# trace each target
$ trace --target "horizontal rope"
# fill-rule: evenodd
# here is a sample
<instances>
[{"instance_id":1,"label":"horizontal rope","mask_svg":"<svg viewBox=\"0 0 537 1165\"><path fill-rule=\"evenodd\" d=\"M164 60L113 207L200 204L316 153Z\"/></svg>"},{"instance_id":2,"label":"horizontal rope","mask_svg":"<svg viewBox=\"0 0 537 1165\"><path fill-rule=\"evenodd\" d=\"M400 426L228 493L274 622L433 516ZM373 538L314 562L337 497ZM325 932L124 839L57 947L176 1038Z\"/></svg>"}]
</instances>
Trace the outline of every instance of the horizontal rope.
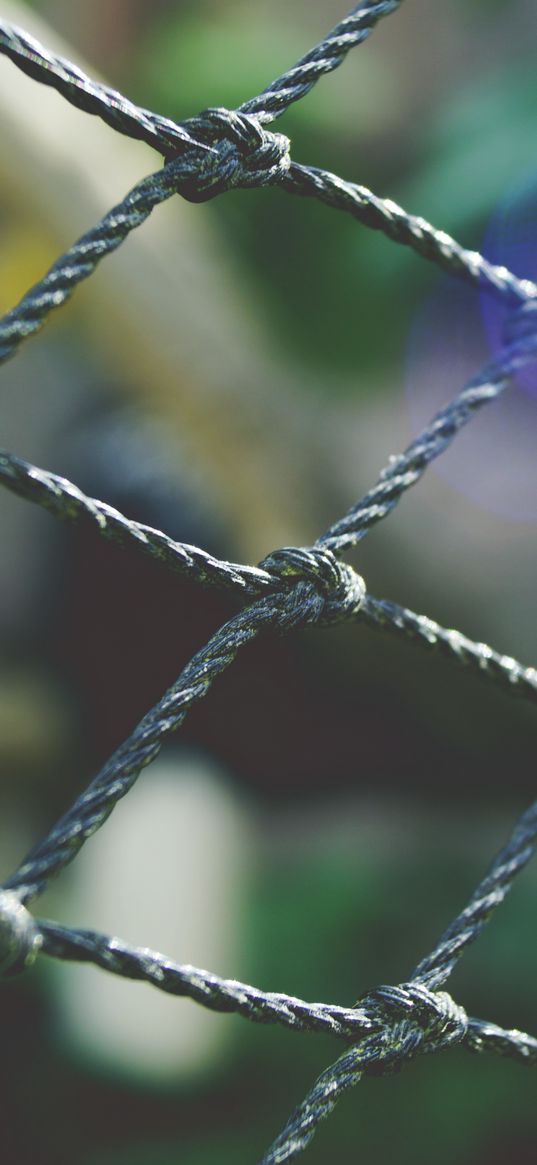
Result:
<instances>
[{"instance_id":1,"label":"horizontal rope","mask_svg":"<svg viewBox=\"0 0 537 1165\"><path fill-rule=\"evenodd\" d=\"M206 1008L220 1012L238 1014L252 1022L278 1025L297 1032L323 1032L344 1040L361 1038L379 1025L378 1010L368 1007L368 997L351 1008L335 1004L312 1003L284 993L267 992L240 981L222 978L211 972L186 964L178 964L156 951L134 947L115 937L111 938L97 932L64 927L57 923L39 919L35 924L41 937L43 954L60 959L90 963L118 976L145 982L169 994L190 998ZM483 1020L469 1017L464 1044L474 1052L490 1052L527 1062L537 1062L537 1039L515 1029L507 1030Z\"/></svg>"},{"instance_id":2,"label":"horizontal rope","mask_svg":"<svg viewBox=\"0 0 537 1165\"><path fill-rule=\"evenodd\" d=\"M490 1052L509 1058L530 1066L537 1064L537 1039L516 1029L506 1030L493 1023L477 1019L469 1019L465 1047L469 1050L477 1053Z\"/></svg>"}]
</instances>

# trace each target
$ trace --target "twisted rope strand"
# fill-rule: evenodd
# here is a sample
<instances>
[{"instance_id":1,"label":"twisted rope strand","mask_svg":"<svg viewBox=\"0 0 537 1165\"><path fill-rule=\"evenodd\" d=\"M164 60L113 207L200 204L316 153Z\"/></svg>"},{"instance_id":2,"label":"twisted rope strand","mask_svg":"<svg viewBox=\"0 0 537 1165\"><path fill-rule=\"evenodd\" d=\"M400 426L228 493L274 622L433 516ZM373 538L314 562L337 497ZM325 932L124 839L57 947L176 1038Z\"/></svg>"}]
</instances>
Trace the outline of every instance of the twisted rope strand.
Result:
<instances>
[{"instance_id":1,"label":"twisted rope strand","mask_svg":"<svg viewBox=\"0 0 537 1165\"><path fill-rule=\"evenodd\" d=\"M154 208L180 191L189 200L202 201L233 186L260 186L279 181L289 168L290 163L288 138L264 130L256 119L224 110L207 110L191 122L203 137L216 143L218 147L200 155L201 146L194 145L179 156L173 156L162 169L139 182L120 203L104 216L98 224L79 239L22 298L17 306L0 319L0 363L14 355L22 341L40 329L53 309L62 305L72 294L76 286L91 275L104 257L115 251L131 232L145 221Z\"/></svg>"},{"instance_id":2,"label":"twisted rope strand","mask_svg":"<svg viewBox=\"0 0 537 1165\"><path fill-rule=\"evenodd\" d=\"M41 328L52 311L65 303L73 293L78 284L92 275L101 260L116 249L133 229L141 225L157 205L169 198L176 192L175 180L172 176L173 167L166 168L144 179L133 188L124 200L107 213L97 225L85 234L55 262L46 275L27 292L16 306L0 319L0 363L13 356L22 342Z\"/></svg>"},{"instance_id":3,"label":"twisted rope strand","mask_svg":"<svg viewBox=\"0 0 537 1165\"><path fill-rule=\"evenodd\" d=\"M402 454L392 456L387 466L382 470L375 486L318 539L318 545L328 546L337 555L355 546L366 536L372 527L391 513L405 492L419 481L429 464L446 450L460 431L485 405L498 398L509 385L514 374L520 369L535 360L537 353L537 331L528 328L527 332L521 332L499 353L498 357L473 378L453 400L436 414L428 426L416 437ZM530 323L537 317L532 309Z\"/></svg>"},{"instance_id":4,"label":"twisted rope strand","mask_svg":"<svg viewBox=\"0 0 537 1165\"><path fill-rule=\"evenodd\" d=\"M254 1022L280 1025L298 1031L322 1031L340 1038L357 1038L371 1028L372 1022L365 1010L320 1003L310 1003L282 993L267 992L235 980L223 979L208 971L187 965L178 965L157 952L131 947L117 938L110 938L92 931L73 930L48 921L39 920L37 924L43 938L43 952L56 958L90 962L113 974L150 983L159 989L174 995L187 996L207 1008L221 1012L237 1013Z\"/></svg>"},{"instance_id":5,"label":"twisted rope strand","mask_svg":"<svg viewBox=\"0 0 537 1165\"><path fill-rule=\"evenodd\" d=\"M52 87L74 106L90 114L97 116L113 129L135 140L142 140L167 157L171 152L179 153L188 145L202 145L184 126L135 104L117 91L91 79L71 61L46 49L37 39L9 21L0 20L0 51L32 79ZM360 5L294 66L268 86L264 92L241 105L240 112L259 115L262 121L270 121L282 114L289 105L305 96L322 76L338 67L351 49L368 37L378 21L398 8L403 0L374 0Z\"/></svg>"},{"instance_id":6,"label":"twisted rope strand","mask_svg":"<svg viewBox=\"0 0 537 1165\"><path fill-rule=\"evenodd\" d=\"M515 306L537 295L537 285L529 279L519 279L505 267L492 265L480 253L465 249L445 232L436 228L423 218L409 214L394 201L378 197L365 187L344 180L336 175L318 168L293 163L282 185L287 192L305 197L313 197L333 208L347 213L369 228L381 231L394 241L409 247L425 258L452 274L495 294Z\"/></svg>"},{"instance_id":7,"label":"twisted rope strand","mask_svg":"<svg viewBox=\"0 0 537 1165\"><path fill-rule=\"evenodd\" d=\"M177 680L109 759L96 777L40 843L33 848L21 865L3 884L3 889L17 892L21 902L26 903L45 889L50 879L74 858L86 840L104 824L117 803L132 787L143 768L155 759L167 737L179 728L193 704L206 695L213 681L234 661L239 649L254 639L261 631L271 628L286 631L312 623L328 624L353 616L362 604L365 591L363 580L348 566L339 564L330 551L293 548L276 552L268 561L281 580L281 592L257 600L223 625L185 667Z\"/></svg>"},{"instance_id":8,"label":"twisted rope strand","mask_svg":"<svg viewBox=\"0 0 537 1165\"><path fill-rule=\"evenodd\" d=\"M129 547L202 585L214 585L232 590L244 597L257 598L277 592L281 586L281 578L270 571L270 556L264 567L245 566L216 559L200 548L174 541L161 531L133 521L106 503L86 496L77 486L63 478L38 468L8 452L0 450L0 483L19 496L38 504L63 520L74 522L90 521L102 535L122 547ZM537 700L537 669L525 666L513 658L499 653L486 644L473 641L456 629L446 629L433 620L385 599L378 599L367 592L357 615L376 629L386 630L440 652L451 660L471 669L479 676L497 683L512 694Z\"/></svg>"},{"instance_id":9,"label":"twisted rope strand","mask_svg":"<svg viewBox=\"0 0 537 1165\"><path fill-rule=\"evenodd\" d=\"M259 1165L279 1165L294 1158L308 1146L320 1123L328 1117L343 1094L357 1084L365 1073L382 1074L420 1053L436 1051L451 1044L464 1041L468 1028L468 1020L464 1011L445 993L431 993L420 984L409 983L396 987L381 987L370 993L359 1004L376 1012L379 1030L352 1047L321 1074L304 1100L295 1110L281 1133Z\"/></svg>"},{"instance_id":10,"label":"twisted rope strand","mask_svg":"<svg viewBox=\"0 0 537 1165\"><path fill-rule=\"evenodd\" d=\"M513 658L499 653L486 644L473 641L457 630L444 628L433 620L387 600L378 599L367 593L362 607L361 616L367 624L378 629L388 630L402 637L411 639L424 647L431 649L468 668L482 678L493 681L511 694L537 701L537 669L523 665Z\"/></svg>"},{"instance_id":11,"label":"twisted rope strand","mask_svg":"<svg viewBox=\"0 0 537 1165\"><path fill-rule=\"evenodd\" d=\"M0 960L3 974L30 964L40 948L59 957L91 961L118 975L146 980L171 993L187 995L216 1010L236 1011L258 1022L277 1022L296 1030L323 1030L358 1041L317 1081L261 1164L289 1161L309 1143L319 1122L331 1112L338 1098L367 1072L383 1073L419 1053L435 1051L459 1041L478 1053L487 1048L531 1064L537 1062L537 1039L468 1016L440 987L468 945L474 942L537 846L537 801L525 812L466 906L444 932L434 950L419 963L409 983L370 991L353 1009L314 1004L240 984L90 932L72 931L44 921L40 930L22 904L40 892L102 824L194 704L235 657L240 647L267 628L284 631L309 623L328 624L363 612L370 625L386 627L440 650L513 691L536 697L537 671L395 604L365 596L364 582L334 556L359 542L373 524L385 517L474 414L503 391L513 373L537 353L536 305L537 285L489 262L392 202L326 172L291 163L288 139L263 128L340 64L350 49L365 39L379 19L400 7L401 0L372 0L360 5L293 68L237 111L209 110L181 126L137 107L112 90L94 83L71 63L53 55L13 26L0 21L0 50L31 76L52 86L74 104L98 116L124 134L147 141L165 154L165 169L139 183L124 200L70 250L0 323L0 361L13 354L23 339L39 329L47 317L158 204L176 192L193 201L203 201L235 186L279 185L288 192L316 198L401 242L449 271L490 290L518 309L504 351L447 406L401 456L393 457L374 488L310 548L285 548L268 556L257 569L221 563L194 547L185 547L85 495L72 484L5 453L0 453L0 483L67 519L94 521L102 534L131 545L200 581L219 583L260 598L220 629L196 656L43 841L38 844L0 892Z\"/></svg>"},{"instance_id":12,"label":"twisted rope strand","mask_svg":"<svg viewBox=\"0 0 537 1165\"><path fill-rule=\"evenodd\" d=\"M362 1038L379 1026L378 1006L371 1006L367 996L351 1009L335 1004L311 1003L284 993L268 992L236 980L223 979L211 972L186 964L179 965L156 951L131 946L116 937L112 938L93 931L68 928L51 921L38 919L35 925L41 938L41 951L49 956L66 960L90 963L118 976L144 981L169 994L190 998L209 1009L227 1013L236 1013L253 1022L279 1025L298 1032L323 1032L345 1040ZM528 1063L537 1062L537 1039L515 1029L507 1030L480 1019L469 1017L464 1045L474 1052L492 1052Z\"/></svg>"},{"instance_id":13,"label":"twisted rope strand","mask_svg":"<svg viewBox=\"0 0 537 1165\"><path fill-rule=\"evenodd\" d=\"M24 904L43 892L51 878L72 861L86 840L104 824L117 803L135 783L142 769L157 757L165 740L181 725L192 705L206 695L214 679L232 663L240 647L251 641L262 629L277 622L279 612L263 598L240 613L221 628L183 670L177 681L171 686L162 698L143 718L130 736L120 745L85 791L80 795L41 842L34 847L18 869L4 882L4 889L15 890Z\"/></svg>"},{"instance_id":14,"label":"twisted rope strand","mask_svg":"<svg viewBox=\"0 0 537 1165\"><path fill-rule=\"evenodd\" d=\"M466 905L444 932L433 951L419 962L411 978L424 984L432 990L443 984L468 946L475 941L489 920L493 912L506 896L516 876L525 866L533 855L537 845L537 800L522 815L517 822L507 843L498 854Z\"/></svg>"},{"instance_id":15,"label":"twisted rope strand","mask_svg":"<svg viewBox=\"0 0 537 1165\"><path fill-rule=\"evenodd\" d=\"M161 531L133 521L106 503L87 496L72 482L34 466L10 453L0 450L0 484L19 496L38 504L63 520L74 522L92 522L100 534L122 547L129 547L194 581L225 588L250 599L275 594L281 587L281 576L271 572L271 555L262 567L246 566L216 559L201 548L176 542ZM386 630L412 640L429 649L437 650L452 660L471 669L482 678L495 682L511 693L535 700L537 696L537 669L523 665L513 658L499 653L486 644L473 641L455 629L446 629L433 620L390 601L365 594L362 605L356 614L374 628Z\"/></svg>"},{"instance_id":16,"label":"twisted rope strand","mask_svg":"<svg viewBox=\"0 0 537 1165\"><path fill-rule=\"evenodd\" d=\"M163 153L171 149L179 152L187 145L197 144L184 127L134 104L117 91L91 79L72 62L61 56L51 53L33 37L17 26L7 21L0 20L0 51L28 76L57 90L69 103L86 112L97 116L114 130L135 140L141 140Z\"/></svg>"},{"instance_id":17,"label":"twisted rope strand","mask_svg":"<svg viewBox=\"0 0 537 1165\"><path fill-rule=\"evenodd\" d=\"M354 8L327 36L300 60L296 65L274 81L259 95L242 104L240 110L246 113L259 115L262 121L270 121L282 115L291 104L303 98L314 86L322 76L338 68L352 49L362 43L370 34L380 19L393 13L400 7L402 0L366 0Z\"/></svg>"},{"instance_id":18,"label":"twisted rope strand","mask_svg":"<svg viewBox=\"0 0 537 1165\"><path fill-rule=\"evenodd\" d=\"M262 569L218 560L201 548L175 541L163 532L129 518L107 503L85 495L76 485L64 478L37 467L7 451L0 449L0 484L18 496L39 505L63 521L92 523L99 533L122 547L128 547L160 563L187 578L205 585L215 585L233 590L245 597L256 598L278 589L280 582Z\"/></svg>"},{"instance_id":19,"label":"twisted rope strand","mask_svg":"<svg viewBox=\"0 0 537 1165\"><path fill-rule=\"evenodd\" d=\"M485 1051L516 1060L520 1063L532 1066L537 1064L537 1039L516 1029L506 1030L493 1023L477 1019L468 1019L468 1031L465 1041L465 1045L468 1050L479 1054Z\"/></svg>"}]
</instances>

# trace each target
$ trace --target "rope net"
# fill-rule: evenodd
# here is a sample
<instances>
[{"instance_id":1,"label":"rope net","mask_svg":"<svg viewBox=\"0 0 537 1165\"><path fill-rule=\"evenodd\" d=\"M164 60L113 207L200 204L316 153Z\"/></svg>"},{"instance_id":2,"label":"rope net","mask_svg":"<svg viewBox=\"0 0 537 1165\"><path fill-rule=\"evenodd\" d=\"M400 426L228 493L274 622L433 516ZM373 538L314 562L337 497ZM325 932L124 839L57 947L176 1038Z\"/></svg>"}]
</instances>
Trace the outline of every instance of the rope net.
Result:
<instances>
[{"instance_id":1,"label":"rope net","mask_svg":"<svg viewBox=\"0 0 537 1165\"><path fill-rule=\"evenodd\" d=\"M161 531L133 521L104 502L86 496L75 484L0 450L0 482L11 491L47 509L66 522L93 524L102 535L200 584L232 589L243 601L243 609L216 632L111 757L84 792L33 848L0 889L0 974L6 977L25 970L40 954L94 964L115 975L146 981L169 994L186 996L213 1010L237 1013L252 1021L330 1034L346 1043L344 1053L319 1077L262 1160L262 1165L287 1162L304 1150L341 1095L368 1073L381 1074L421 1053L436 1051L456 1043L474 1052L491 1051L527 1064L537 1063L537 1038L470 1016L443 988L458 960L479 935L537 845L537 802L528 808L463 909L403 984L377 987L350 1008L267 992L123 943L119 939L34 918L28 908L103 823L218 676L230 666L243 645L263 634L356 619L443 653L514 694L537 700L537 671L410 610L368 594L363 579L340 558L386 517L475 414L507 389L514 374L537 355L537 286L463 248L444 232L364 188L322 170L293 162L288 138L268 127L369 36L379 21L400 8L403 0L373 0L360 4L292 68L237 110L209 109L180 125L135 105L120 94L91 80L69 61L52 54L21 29L0 21L0 51L35 80L53 87L70 103L100 118L118 132L149 143L165 160L160 169L143 180L92 229L79 239L0 322L0 361L6 361L94 271L159 204L177 194L193 202L207 201L235 187L276 186L287 193L319 200L414 250L423 257L507 303L511 311L502 349L381 473L371 489L308 548L288 547L271 552L257 567L220 561L197 547L178 543Z\"/></svg>"}]
</instances>

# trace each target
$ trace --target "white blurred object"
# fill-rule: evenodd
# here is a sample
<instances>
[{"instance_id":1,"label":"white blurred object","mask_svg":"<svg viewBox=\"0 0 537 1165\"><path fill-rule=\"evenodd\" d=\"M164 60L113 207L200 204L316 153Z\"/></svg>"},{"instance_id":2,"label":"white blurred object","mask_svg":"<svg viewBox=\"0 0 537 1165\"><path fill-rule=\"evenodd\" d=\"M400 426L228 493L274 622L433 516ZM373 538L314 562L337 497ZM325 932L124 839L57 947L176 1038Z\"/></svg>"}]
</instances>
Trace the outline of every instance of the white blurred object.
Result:
<instances>
[{"instance_id":1,"label":"white blurred object","mask_svg":"<svg viewBox=\"0 0 537 1165\"><path fill-rule=\"evenodd\" d=\"M176 961L201 966L230 977L239 977L241 914L251 867L250 825L247 814L217 766L203 756L177 751L157 760L115 810L109 823L89 842L63 878L64 896L55 895L55 909L69 925L94 929L161 952ZM131 1076L151 1078L160 1083L210 1067L231 1034L233 1022L190 1001L162 993L148 984L132 982L90 966L53 961L54 977L61 1025L66 1038L75 1050L101 1067Z\"/></svg>"}]
</instances>

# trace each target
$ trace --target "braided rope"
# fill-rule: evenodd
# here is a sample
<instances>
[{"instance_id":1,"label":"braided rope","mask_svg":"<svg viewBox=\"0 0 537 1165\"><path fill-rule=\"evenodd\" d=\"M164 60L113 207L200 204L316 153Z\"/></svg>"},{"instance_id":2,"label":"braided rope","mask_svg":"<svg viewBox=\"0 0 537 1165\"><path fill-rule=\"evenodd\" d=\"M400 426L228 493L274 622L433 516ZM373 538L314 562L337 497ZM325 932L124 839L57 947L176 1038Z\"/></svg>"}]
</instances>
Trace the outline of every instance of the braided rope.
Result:
<instances>
[{"instance_id":1,"label":"braided rope","mask_svg":"<svg viewBox=\"0 0 537 1165\"><path fill-rule=\"evenodd\" d=\"M296 65L270 84L262 93L241 105L241 112L259 115L263 121L272 120L285 112L290 105L306 96L322 76L336 69L342 64L350 50L358 46L369 36L380 19L394 12L400 7L402 0L367 0L359 4L312 50L303 57Z\"/></svg>"},{"instance_id":2,"label":"braided rope","mask_svg":"<svg viewBox=\"0 0 537 1165\"><path fill-rule=\"evenodd\" d=\"M132 103L119 92L91 79L73 63L61 56L52 53L44 47L33 37L17 26L7 21L0 21L0 52L10 58L15 65L33 79L54 88L71 104L84 111L99 117L114 130L132 138L143 141L158 150L164 147L164 152L171 148L179 150L194 142L186 130L169 119L157 115Z\"/></svg>"},{"instance_id":3,"label":"braided rope","mask_svg":"<svg viewBox=\"0 0 537 1165\"><path fill-rule=\"evenodd\" d=\"M433 951L418 964L409 983L401 988L381 988L359 1000L358 1005L370 1016L368 1004L372 997L395 1011L395 1023L388 1013L379 1033L367 1037L342 1056L320 1076L305 1099L298 1107L259 1165L275 1165L292 1159L309 1144L319 1123L330 1115L341 1096L358 1082L366 1070L379 1075L419 1052L437 1051L453 1042L467 1043L471 1050L482 1052L486 1048L528 1064L537 1063L537 1040L516 1031L508 1032L479 1020L469 1022L462 1009L446 993L437 991L448 977L466 948L476 940L497 907L504 899L517 875L534 854L537 844L537 800L517 822L507 844L499 853L465 907L445 931Z\"/></svg>"},{"instance_id":4,"label":"braided rope","mask_svg":"<svg viewBox=\"0 0 537 1165\"><path fill-rule=\"evenodd\" d=\"M61 959L90 963L118 976L147 982L166 993L190 998L208 1009L228 1013L234 1013L257 1023L278 1025L297 1032L324 1032L342 1040L362 1038L378 1024L378 1008L370 1005L370 996L366 996L352 1008L322 1003L311 1003L283 993L267 992L242 982L222 978L211 972L188 965L179 965L157 952L130 946L116 937L111 938L93 931L68 928L47 920L31 921L38 929L44 954ZM527 1034L514 1030L507 1031L487 1021L469 1017L464 1045L474 1052L493 1051L501 1055L526 1061L537 1060L537 1040Z\"/></svg>"},{"instance_id":5,"label":"braided rope","mask_svg":"<svg viewBox=\"0 0 537 1165\"><path fill-rule=\"evenodd\" d=\"M537 294L537 285L529 279L519 279L505 267L493 265L477 252L465 249L444 231L437 229L422 217L409 214L393 200L380 198L365 187L348 182L333 174L320 169L293 163L283 184L286 191L297 195L316 198L330 207L347 213L369 228L383 232L393 241L410 247L423 257L449 272L502 297L506 301L516 305Z\"/></svg>"},{"instance_id":6,"label":"braided rope","mask_svg":"<svg viewBox=\"0 0 537 1165\"><path fill-rule=\"evenodd\" d=\"M338 563L329 550L291 548L288 555L284 549L271 557L271 569L280 571L281 591L277 595L257 600L223 625L185 667L177 680L114 753L91 783L39 844L33 848L21 865L4 883L5 889L15 891L24 904L44 891L50 879L74 858L86 840L102 826L119 800L130 790L143 768L157 757L165 740L180 727L192 705L207 694L212 683L234 660L239 649L249 643L261 632L270 628L284 631L314 623L327 625L354 616L361 606L365 592L363 581L350 566Z\"/></svg>"},{"instance_id":7,"label":"braided rope","mask_svg":"<svg viewBox=\"0 0 537 1165\"><path fill-rule=\"evenodd\" d=\"M537 668L524 666L511 657L498 653L486 644L472 641L457 630L443 628L433 620L387 600L379 600L368 594L364 600L361 616L370 626L393 632L406 639L410 638L421 645L437 652L466 667L479 676L492 681L510 693L537 701Z\"/></svg>"},{"instance_id":8,"label":"braided rope","mask_svg":"<svg viewBox=\"0 0 537 1165\"><path fill-rule=\"evenodd\" d=\"M218 560L201 548L177 542L161 531L130 519L115 508L100 500L87 496L76 485L64 478L37 467L7 451L0 449L0 484L18 496L37 504L64 521L91 523L101 535L144 556L158 561L168 568L204 585L213 585L233 589L243 596L258 597L277 588L278 582L262 569Z\"/></svg>"},{"instance_id":9,"label":"braided rope","mask_svg":"<svg viewBox=\"0 0 537 1165\"><path fill-rule=\"evenodd\" d=\"M71 522L91 522L100 534L123 548L127 547L202 585L222 587L250 599L272 595L281 588L281 576L277 573L279 552L269 556L257 568L216 559L200 548L175 541L162 532L134 521L106 503L87 496L72 482L35 466L0 449L0 483L17 495L34 502L63 520ZM522 664L513 658L499 653L486 644L473 641L458 630L444 628L435 621L388 600L378 599L367 592L356 615L372 627L389 631L438 652L473 671L478 676L502 686L507 692L533 700L537 699L537 669ZM284 554L285 568L290 578L294 551L288 547ZM316 548L334 550L329 540L320 539ZM370 506L365 511L370 516Z\"/></svg>"},{"instance_id":10,"label":"braided rope","mask_svg":"<svg viewBox=\"0 0 537 1165\"><path fill-rule=\"evenodd\" d=\"M388 515L396 506L404 493L419 480L430 463L447 450L456 436L483 407L499 397L509 385L514 374L526 365L534 361L537 353L536 306L530 301L519 309L511 323L508 337L510 341L493 361L474 377L452 401L435 415L432 420L402 454L392 456L387 466L382 470L375 486L340 519L331 526L318 540L318 544L328 546L337 554L357 545L368 533L371 527Z\"/></svg>"},{"instance_id":11,"label":"braided rope","mask_svg":"<svg viewBox=\"0 0 537 1165\"><path fill-rule=\"evenodd\" d=\"M448 994L439 990L468 945L475 941L537 845L537 802L527 810L468 902L404 985L375 988L350 1009L269 993L187 966L179 966L152 951L132 949L114 938L34 920L23 904L41 892L102 824L194 704L234 659L239 649L265 630L284 631L310 624L325 625L362 615L371 626L385 627L446 653L511 691L536 698L537 671L407 609L366 594L362 578L335 557L360 541L375 523L385 517L477 411L504 390L515 372L537 354L537 285L490 264L420 218L409 215L392 202L326 172L291 162L288 139L263 128L341 63L349 51L368 36L378 20L399 8L401 0L373 0L360 4L299 63L238 110L211 109L181 125L137 107L117 93L95 83L64 58L53 56L20 30L0 21L0 50L31 76L57 89L65 98L126 134L153 144L165 157L164 169L140 182L120 204L68 251L0 323L0 361L13 354L22 340L40 328L50 312L64 301L158 204L176 193L199 203L232 188L276 185L290 193L316 198L403 243L438 265L501 296L516 312L508 324L503 352L433 419L402 455L392 458L373 489L309 548L288 547L271 553L256 569L222 562L129 519L105 503L86 497L74 484L0 451L0 483L70 521L92 520L102 534L129 545L200 582L230 586L253 602L226 624L190 662L175 683L104 766L102 771L0 889L0 971L9 975L31 964L40 949L52 956L93 962L113 973L148 981L172 994L186 995L215 1010L236 1011L254 1021L279 1023L296 1030L323 1030L353 1041L353 1046L323 1073L262 1161L266 1165L287 1161L303 1150L341 1095L367 1073L382 1074L415 1055L460 1043L477 1053L487 1049L531 1065L537 1061L537 1039L466 1015Z\"/></svg>"}]
</instances>

